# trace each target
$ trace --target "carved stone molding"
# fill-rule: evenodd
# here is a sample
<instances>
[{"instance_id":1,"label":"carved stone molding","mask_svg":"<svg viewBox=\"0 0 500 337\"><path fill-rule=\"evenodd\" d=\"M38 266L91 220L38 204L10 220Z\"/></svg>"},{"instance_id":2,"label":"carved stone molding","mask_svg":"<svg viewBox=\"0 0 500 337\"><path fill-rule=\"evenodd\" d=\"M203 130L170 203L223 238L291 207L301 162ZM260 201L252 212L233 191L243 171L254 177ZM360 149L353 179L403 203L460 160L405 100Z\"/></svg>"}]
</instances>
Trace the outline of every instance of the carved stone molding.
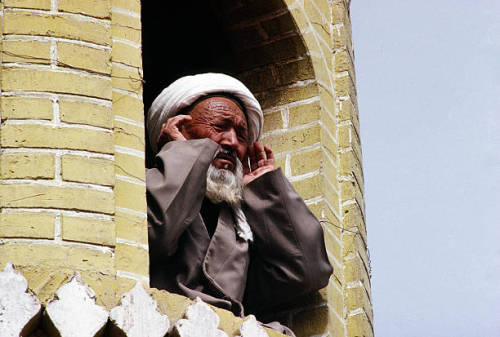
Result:
<instances>
[{"instance_id":1,"label":"carved stone molding","mask_svg":"<svg viewBox=\"0 0 500 337\"><path fill-rule=\"evenodd\" d=\"M121 305L116 307L111 310L110 315L111 324L110 325L109 336L114 337L122 336L133 337L161 337L165 336L170 326L169 318L157 311L157 303L144 289L140 283L136 283L135 287L131 290L123 295L121 299Z\"/></svg>"},{"instance_id":2,"label":"carved stone molding","mask_svg":"<svg viewBox=\"0 0 500 337\"><path fill-rule=\"evenodd\" d=\"M181 319L174 325L173 336L178 337L228 337L226 333L218 328L220 321L219 316L205 303L201 299L197 297L194 304L190 305L187 309L183 319Z\"/></svg>"},{"instance_id":3,"label":"carved stone molding","mask_svg":"<svg viewBox=\"0 0 500 337\"><path fill-rule=\"evenodd\" d=\"M103 335L108 318L108 313L105 308L96 304L96 299L94 291L85 284L83 282L79 273L75 273L69 281L57 290L55 298L47 304L44 318L47 332L49 336L72 337L94 337Z\"/></svg>"},{"instance_id":4,"label":"carved stone molding","mask_svg":"<svg viewBox=\"0 0 500 337\"><path fill-rule=\"evenodd\" d=\"M28 281L13 267L12 263L8 263L0 274L0 336L5 337L11 337L26 336L30 333L37 327L40 316L41 308L41 304L37 297L27 291L28 287Z\"/></svg>"}]
</instances>

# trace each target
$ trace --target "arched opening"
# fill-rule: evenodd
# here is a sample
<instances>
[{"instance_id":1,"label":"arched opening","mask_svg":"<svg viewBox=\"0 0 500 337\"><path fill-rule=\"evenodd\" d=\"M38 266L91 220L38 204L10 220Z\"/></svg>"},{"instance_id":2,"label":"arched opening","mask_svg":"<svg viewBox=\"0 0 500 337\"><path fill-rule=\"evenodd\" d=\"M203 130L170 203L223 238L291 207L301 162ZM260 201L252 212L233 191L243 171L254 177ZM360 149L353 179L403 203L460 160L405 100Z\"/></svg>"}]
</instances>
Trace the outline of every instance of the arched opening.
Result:
<instances>
[{"instance_id":1,"label":"arched opening","mask_svg":"<svg viewBox=\"0 0 500 337\"><path fill-rule=\"evenodd\" d=\"M289 10L283 0L257 0L245 3L229 0L212 0L203 2L186 0L179 2L143 2L142 9L144 88L144 106L147 111L156 96L170 83L181 76L210 71L227 73L238 78L249 87L259 100L265 112L264 136L274 149L278 164L285 170L285 161L290 162L290 151L306 148L301 154L319 154L319 136L318 115L311 114L310 120L299 116L305 109L316 111L319 104L318 89L311 58ZM322 300L318 295L312 295L277 310L283 312ZM320 163L318 155L309 160L304 170L318 170ZM278 319L289 325L287 318L292 316L286 313L280 316L262 318L266 320ZM303 184L316 184L315 177ZM312 194L303 198L314 199L318 194ZM311 321L310 315L303 319ZM299 167L297 175L303 173ZM302 127L298 133L295 128ZM309 134L315 135L306 139Z\"/></svg>"},{"instance_id":2,"label":"arched opening","mask_svg":"<svg viewBox=\"0 0 500 337\"><path fill-rule=\"evenodd\" d=\"M214 0L202 2L191 0L155 3L142 2L142 25L144 82L144 106L146 111L162 89L181 76L203 72L223 72L236 77L243 81L258 98L265 110L291 99L286 92L296 82L315 79L311 60L293 19L287 7L282 0L258 0L247 4L226 0ZM149 148L146 157L150 157ZM267 120L273 117L264 116Z\"/></svg>"}]
</instances>

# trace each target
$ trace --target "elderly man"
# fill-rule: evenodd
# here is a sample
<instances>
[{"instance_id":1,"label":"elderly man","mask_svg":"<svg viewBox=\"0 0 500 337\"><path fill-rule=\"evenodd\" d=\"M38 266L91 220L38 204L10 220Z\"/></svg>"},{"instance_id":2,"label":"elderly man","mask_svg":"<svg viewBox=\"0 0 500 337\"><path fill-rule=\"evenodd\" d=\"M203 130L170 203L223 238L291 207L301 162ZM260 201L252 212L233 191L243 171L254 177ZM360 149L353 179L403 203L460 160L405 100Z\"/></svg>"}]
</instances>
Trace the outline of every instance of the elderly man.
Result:
<instances>
[{"instance_id":1,"label":"elderly man","mask_svg":"<svg viewBox=\"0 0 500 337\"><path fill-rule=\"evenodd\" d=\"M148 125L149 141L156 155L153 168L147 170L147 190L151 286L181 294L191 298L200 297L206 302L232 311L237 315L253 313L261 317L276 307L306 293L326 286L332 270L326 255L321 226L284 176L280 169L275 169L272 149L257 143L264 122L261 107L253 95L240 81L223 74L208 73L184 77L174 82L157 97L148 113Z\"/></svg>"}]
</instances>

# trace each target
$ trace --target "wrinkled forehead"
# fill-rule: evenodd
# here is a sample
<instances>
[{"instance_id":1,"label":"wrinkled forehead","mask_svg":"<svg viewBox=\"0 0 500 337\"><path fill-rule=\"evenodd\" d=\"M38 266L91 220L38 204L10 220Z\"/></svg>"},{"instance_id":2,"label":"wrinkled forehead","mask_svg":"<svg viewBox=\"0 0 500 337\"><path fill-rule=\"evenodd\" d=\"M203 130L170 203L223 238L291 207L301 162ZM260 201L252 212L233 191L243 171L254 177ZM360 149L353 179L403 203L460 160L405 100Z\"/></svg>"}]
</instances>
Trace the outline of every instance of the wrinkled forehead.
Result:
<instances>
[{"instance_id":1,"label":"wrinkled forehead","mask_svg":"<svg viewBox=\"0 0 500 337\"><path fill-rule=\"evenodd\" d=\"M233 114L236 112L241 112L241 114L244 118L246 123L244 124L248 124L247 116L243 105L239 99L231 95L227 94L214 94L201 97L188 107L184 113L189 114L195 111L200 114L201 112L209 114L211 113L218 114L226 114L224 113ZM236 106L228 105L228 100L232 102ZM220 100L211 98L223 98Z\"/></svg>"}]
</instances>

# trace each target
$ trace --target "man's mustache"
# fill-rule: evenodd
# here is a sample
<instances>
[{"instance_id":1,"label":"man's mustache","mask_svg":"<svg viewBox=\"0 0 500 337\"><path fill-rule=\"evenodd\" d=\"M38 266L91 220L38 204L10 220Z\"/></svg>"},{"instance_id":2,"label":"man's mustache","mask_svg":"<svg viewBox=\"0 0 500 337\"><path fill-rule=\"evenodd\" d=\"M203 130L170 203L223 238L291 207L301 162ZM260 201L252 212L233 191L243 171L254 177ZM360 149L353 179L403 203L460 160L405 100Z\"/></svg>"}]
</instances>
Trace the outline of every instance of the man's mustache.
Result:
<instances>
[{"instance_id":1,"label":"man's mustache","mask_svg":"<svg viewBox=\"0 0 500 337\"><path fill-rule=\"evenodd\" d=\"M230 160L235 165L238 158L236 151L235 151L231 149L227 149L221 148L215 153L214 158L214 159L219 158Z\"/></svg>"}]
</instances>

